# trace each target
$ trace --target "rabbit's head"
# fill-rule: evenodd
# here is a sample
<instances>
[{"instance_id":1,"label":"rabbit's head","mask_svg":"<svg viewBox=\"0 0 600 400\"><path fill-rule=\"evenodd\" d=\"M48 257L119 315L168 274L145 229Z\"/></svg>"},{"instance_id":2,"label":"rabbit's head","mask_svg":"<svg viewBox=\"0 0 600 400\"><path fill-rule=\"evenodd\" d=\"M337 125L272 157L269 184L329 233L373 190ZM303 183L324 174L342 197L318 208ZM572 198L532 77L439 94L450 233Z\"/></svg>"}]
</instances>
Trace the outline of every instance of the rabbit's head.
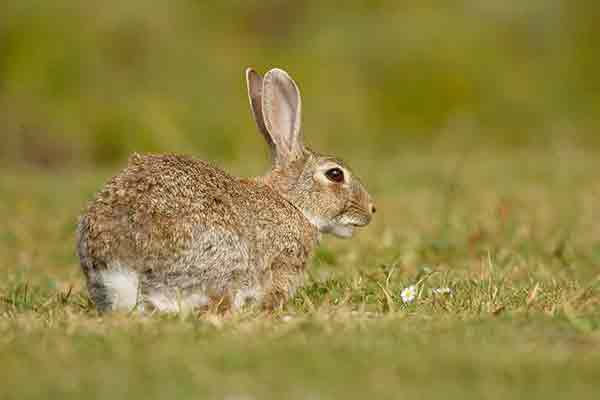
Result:
<instances>
[{"instance_id":1,"label":"rabbit's head","mask_svg":"<svg viewBox=\"0 0 600 400\"><path fill-rule=\"evenodd\" d=\"M280 69L272 69L265 74L264 78L249 67L246 72L249 99L253 115L257 125L270 147L272 159L272 168L261 180L275 190L302 211L307 218L323 233L331 233L340 237L351 237L355 227L366 226L371 220L375 210L371 197L365 189L358 178L344 162L334 157L322 155L304 146L301 130L301 99L299 90L296 84L286 72Z\"/></svg>"}]
</instances>

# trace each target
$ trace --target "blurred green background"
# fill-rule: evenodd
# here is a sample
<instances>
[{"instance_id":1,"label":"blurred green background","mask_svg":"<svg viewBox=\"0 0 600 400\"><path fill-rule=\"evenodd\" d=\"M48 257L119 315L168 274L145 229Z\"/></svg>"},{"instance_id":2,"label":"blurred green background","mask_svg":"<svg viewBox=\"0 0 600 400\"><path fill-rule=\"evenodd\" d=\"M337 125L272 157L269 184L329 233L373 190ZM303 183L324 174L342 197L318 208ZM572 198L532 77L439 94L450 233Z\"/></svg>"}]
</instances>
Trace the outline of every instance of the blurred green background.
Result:
<instances>
[{"instance_id":1,"label":"blurred green background","mask_svg":"<svg viewBox=\"0 0 600 400\"><path fill-rule=\"evenodd\" d=\"M512 148L570 140L585 146L597 146L600 109L600 3L596 1L518 0L409 1L349 0L345 2L249 0L209 2L198 0L144 1L4 0L0 15L0 164L63 168L90 165L110 165L124 160L131 151L184 152L227 162L264 159L265 148L256 132L248 110L243 75L245 66L253 66L262 72L276 65L288 70L301 86L304 102L304 128L309 141L317 148L347 156L369 158L385 156L413 146L428 146L441 138L449 143L484 143Z\"/></svg>"}]
</instances>

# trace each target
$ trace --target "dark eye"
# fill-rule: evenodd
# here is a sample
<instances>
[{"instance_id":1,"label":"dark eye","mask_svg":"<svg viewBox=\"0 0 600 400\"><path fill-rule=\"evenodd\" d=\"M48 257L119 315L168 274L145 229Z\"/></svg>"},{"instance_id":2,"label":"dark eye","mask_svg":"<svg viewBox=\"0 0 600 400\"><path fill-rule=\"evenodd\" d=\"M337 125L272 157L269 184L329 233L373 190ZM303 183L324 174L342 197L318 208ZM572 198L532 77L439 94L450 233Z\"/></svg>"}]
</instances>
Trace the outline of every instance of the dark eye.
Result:
<instances>
[{"instance_id":1,"label":"dark eye","mask_svg":"<svg viewBox=\"0 0 600 400\"><path fill-rule=\"evenodd\" d=\"M339 168L335 167L337 168L332 168L326 171L325 174L327 178L331 181L338 183L340 183L344 181L344 175L343 171Z\"/></svg>"}]
</instances>

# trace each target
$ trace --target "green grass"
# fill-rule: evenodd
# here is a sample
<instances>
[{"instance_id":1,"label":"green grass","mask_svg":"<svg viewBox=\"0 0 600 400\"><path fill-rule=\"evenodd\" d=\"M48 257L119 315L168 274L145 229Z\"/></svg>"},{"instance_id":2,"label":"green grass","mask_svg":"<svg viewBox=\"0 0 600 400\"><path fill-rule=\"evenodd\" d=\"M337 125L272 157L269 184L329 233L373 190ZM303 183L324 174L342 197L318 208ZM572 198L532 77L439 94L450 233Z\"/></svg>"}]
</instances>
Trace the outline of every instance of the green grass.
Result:
<instances>
[{"instance_id":1,"label":"green grass","mask_svg":"<svg viewBox=\"0 0 600 400\"><path fill-rule=\"evenodd\" d=\"M306 287L280 311L268 315L252 309L235 316L98 316L87 299L74 251L74 231L77 215L96 189L116 170L51 172L17 169L2 171L0 183L0 398L79 398L349 399L446 398L467 399L546 398L595 398L600 390L600 201L600 161L593 152L565 144L509 153L478 146L466 154L442 143L429 149L408 149L385 161L349 160L373 192L379 210L373 224L349 241L325 239L310 266ZM418 283L419 296L412 304L404 304L399 294L404 287ZM432 295L431 288L450 287L452 295ZM235 172L247 170L249 166L235 163L225 167Z\"/></svg>"}]
</instances>

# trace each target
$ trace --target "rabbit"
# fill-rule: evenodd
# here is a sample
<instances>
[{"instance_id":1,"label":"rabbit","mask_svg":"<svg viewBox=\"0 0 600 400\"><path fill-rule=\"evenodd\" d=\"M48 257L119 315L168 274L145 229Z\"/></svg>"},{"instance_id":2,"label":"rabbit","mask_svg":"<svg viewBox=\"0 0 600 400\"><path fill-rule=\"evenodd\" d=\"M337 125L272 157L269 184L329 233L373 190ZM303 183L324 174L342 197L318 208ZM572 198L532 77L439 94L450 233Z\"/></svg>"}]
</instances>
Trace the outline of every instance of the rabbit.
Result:
<instances>
[{"instance_id":1,"label":"rabbit","mask_svg":"<svg viewBox=\"0 0 600 400\"><path fill-rule=\"evenodd\" d=\"M298 87L285 70L273 68L262 77L251 67L245 73L251 110L258 129L269 145L272 164L266 175L248 179L234 177L206 162L183 155L132 155L126 168L110 180L94 199L80 218L76 233L77 250L90 297L100 313L111 311L178 312L214 309L234 312L249 304L272 310L282 306L302 284L307 262L324 232L345 238L352 236L354 229L368 225L375 211L371 197L349 167L340 159L315 152L304 145L301 130L301 99Z\"/></svg>"}]
</instances>

